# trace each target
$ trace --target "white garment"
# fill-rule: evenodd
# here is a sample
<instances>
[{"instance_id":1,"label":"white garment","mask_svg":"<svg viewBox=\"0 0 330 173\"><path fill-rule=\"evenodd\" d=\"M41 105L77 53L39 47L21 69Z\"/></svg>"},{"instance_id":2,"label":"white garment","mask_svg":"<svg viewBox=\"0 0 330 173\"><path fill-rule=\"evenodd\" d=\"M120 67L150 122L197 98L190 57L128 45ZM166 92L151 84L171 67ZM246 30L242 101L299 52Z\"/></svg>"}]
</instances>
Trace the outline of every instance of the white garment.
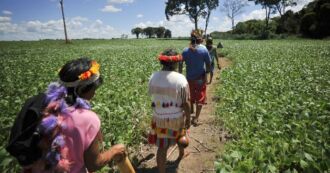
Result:
<instances>
[{"instance_id":1,"label":"white garment","mask_svg":"<svg viewBox=\"0 0 330 173\"><path fill-rule=\"evenodd\" d=\"M185 77L185 76L177 72L173 71L161 71L153 73L149 82L149 93L152 97L152 102L154 103L153 112L153 117L159 119L172 119L181 118L183 115L183 109L181 105L185 101L189 99L189 87L188 82Z\"/></svg>"},{"instance_id":2,"label":"white garment","mask_svg":"<svg viewBox=\"0 0 330 173\"><path fill-rule=\"evenodd\" d=\"M207 51L207 47L206 46L202 44L198 44L198 47L202 47L206 49Z\"/></svg>"}]
</instances>

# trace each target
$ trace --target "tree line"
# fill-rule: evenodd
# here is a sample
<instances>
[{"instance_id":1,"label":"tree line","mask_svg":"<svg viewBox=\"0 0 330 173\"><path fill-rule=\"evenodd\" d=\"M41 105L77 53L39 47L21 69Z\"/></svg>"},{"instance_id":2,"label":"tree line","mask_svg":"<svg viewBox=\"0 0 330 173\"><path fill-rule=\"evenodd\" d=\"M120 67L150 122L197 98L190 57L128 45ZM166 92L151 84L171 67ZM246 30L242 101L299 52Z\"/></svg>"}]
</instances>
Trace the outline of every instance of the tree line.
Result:
<instances>
[{"instance_id":1,"label":"tree line","mask_svg":"<svg viewBox=\"0 0 330 173\"><path fill-rule=\"evenodd\" d=\"M296 13L290 10L286 10L290 7L297 5L298 0L226 0L220 9L231 20L232 26L232 31L223 33L215 32L211 33L214 35L225 34L251 35L254 37L266 39L275 34L300 35L313 38L323 38L329 36L330 28L329 30L330 22L330 4L329 0L315 0L311 2L303 9ZM176 15L187 15L194 24L195 30L200 29L204 30L205 36L207 33L207 29L211 12L219 6L219 0L167 0L165 3L165 14L168 21L170 17ZM243 12L243 8L248 5L247 1L251 1L260 6L265 10L265 20L251 20L243 22L240 22L235 25L235 19L239 14ZM145 35L149 38L151 38L155 36L159 38L171 38L171 31L162 27L152 27L142 28L136 27L138 28L133 28L131 32L138 38L140 34ZM205 19L205 25L203 29L197 25L201 19ZM278 13L280 16L271 18L271 15Z\"/></svg>"},{"instance_id":2,"label":"tree line","mask_svg":"<svg viewBox=\"0 0 330 173\"><path fill-rule=\"evenodd\" d=\"M133 28L131 31L132 34L136 35L136 38L139 39L140 35L144 35L148 37L148 38L152 38L156 36L158 38L170 38L172 37L172 33L171 30L167 29L164 27L148 27L144 28L136 27L137 28Z\"/></svg>"},{"instance_id":3,"label":"tree line","mask_svg":"<svg viewBox=\"0 0 330 173\"><path fill-rule=\"evenodd\" d=\"M231 31L225 32L214 32L210 34L214 37L219 38L230 37L228 38L248 39L252 38L253 39L257 38L264 39L280 36L296 35L300 35L304 37L313 38L322 38L330 36L330 1L326 0L315 0L311 2L298 12L294 12L290 10L286 11L286 7L296 5L295 1L292 0L288 1L283 1L279 6L273 5L268 5L266 10L266 18L263 20L250 20L243 22L239 22ZM278 17L269 18L270 14L276 12L280 13Z\"/></svg>"}]
</instances>

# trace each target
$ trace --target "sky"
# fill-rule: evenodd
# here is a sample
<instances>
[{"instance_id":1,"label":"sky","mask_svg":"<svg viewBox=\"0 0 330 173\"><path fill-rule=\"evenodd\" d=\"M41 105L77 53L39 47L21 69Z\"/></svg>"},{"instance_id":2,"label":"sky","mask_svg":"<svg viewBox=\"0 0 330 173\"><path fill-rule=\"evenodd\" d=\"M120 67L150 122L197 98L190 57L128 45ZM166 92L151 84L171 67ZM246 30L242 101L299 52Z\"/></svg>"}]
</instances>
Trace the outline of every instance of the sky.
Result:
<instances>
[{"instance_id":1,"label":"sky","mask_svg":"<svg viewBox=\"0 0 330 173\"><path fill-rule=\"evenodd\" d=\"M132 28L139 27L145 28L149 26L156 27L162 26L172 31L172 36L176 37L181 36L189 36L189 34L194 27L194 25L186 15L177 15L170 18L170 20L166 20L164 9L166 0L64 0L64 10L66 21L68 35L69 39L94 38L103 38L107 39L114 38L120 38L124 33L130 38L136 37L130 33ZM59 0L0 0L0 40L28 40L51 39L64 39L62 15ZM209 21L208 33L214 31L228 31L231 27L231 21L226 15L221 6L225 0L220 0L220 6L211 13L210 22ZM243 8L243 11L235 18L235 23L252 19L265 19L265 11L258 5L256 5L252 2L247 2L247 6ZM294 11L298 11L305 5L313 0L297 0L298 5L290 8ZM205 20L200 20L199 27L204 28ZM275 13L273 16L279 15Z\"/></svg>"}]
</instances>

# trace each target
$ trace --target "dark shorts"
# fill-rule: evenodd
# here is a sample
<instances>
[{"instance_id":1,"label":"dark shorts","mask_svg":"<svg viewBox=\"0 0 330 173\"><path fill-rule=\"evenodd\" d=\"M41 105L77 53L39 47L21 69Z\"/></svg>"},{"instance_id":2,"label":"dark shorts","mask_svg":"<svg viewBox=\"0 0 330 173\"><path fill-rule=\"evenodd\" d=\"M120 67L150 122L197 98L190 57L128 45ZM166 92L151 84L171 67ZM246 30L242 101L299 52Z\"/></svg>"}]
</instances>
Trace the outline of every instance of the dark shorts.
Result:
<instances>
[{"instance_id":1,"label":"dark shorts","mask_svg":"<svg viewBox=\"0 0 330 173\"><path fill-rule=\"evenodd\" d=\"M202 104L206 104L206 82L204 78L202 78L198 80L188 80L190 90L190 94L191 98L190 98L192 103Z\"/></svg>"}]
</instances>

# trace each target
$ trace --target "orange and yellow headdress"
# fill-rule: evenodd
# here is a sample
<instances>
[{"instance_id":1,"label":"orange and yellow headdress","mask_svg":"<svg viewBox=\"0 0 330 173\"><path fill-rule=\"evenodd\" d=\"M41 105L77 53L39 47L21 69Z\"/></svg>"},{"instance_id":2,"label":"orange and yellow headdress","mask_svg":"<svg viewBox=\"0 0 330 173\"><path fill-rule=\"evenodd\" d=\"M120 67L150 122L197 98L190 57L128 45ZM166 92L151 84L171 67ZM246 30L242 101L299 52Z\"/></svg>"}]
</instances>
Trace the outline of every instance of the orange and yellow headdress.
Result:
<instances>
[{"instance_id":1,"label":"orange and yellow headdress","mask_svg":"<svg viewBox=\"0 0 330 173\"><path fill-rule=\"evenodd\" d=\"M94 60L92 60L90 69L82 73L78 76L78 80L77 80L73 82L65 82L60 80L59 82L63 85L67 87L76 87L82 85L86 85L90 84L94 82L99 78L100 74L99 69L100 69L100 65Z\"/></svg>"},{"instance_id":2,"label":"orange and yellow headdress","mask_svg":"<svg viewBox=\"0 0 330 173\"><path fill-rule=\"evenodd\" d=\"M91 63L91 68L87 71L79 75L79 79L82 80L87 80L93 75L99 75L99 70L100 66L94 59Z\"/></svg>"}]
</instances>

